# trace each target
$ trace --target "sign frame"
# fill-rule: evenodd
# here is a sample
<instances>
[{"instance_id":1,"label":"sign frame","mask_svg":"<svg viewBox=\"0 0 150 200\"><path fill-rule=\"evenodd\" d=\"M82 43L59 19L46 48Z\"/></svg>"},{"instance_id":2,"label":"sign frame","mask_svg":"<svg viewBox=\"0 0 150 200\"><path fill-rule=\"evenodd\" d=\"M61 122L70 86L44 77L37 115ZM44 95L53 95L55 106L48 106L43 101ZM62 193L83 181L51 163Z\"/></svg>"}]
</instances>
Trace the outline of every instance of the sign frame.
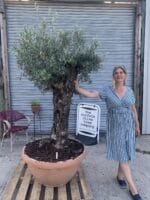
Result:
<instances>
[{"instance_id":1,"label":"sign frame","mask_svg":"<svg viewBox=\"0 0 150 200\"><path fill-rule=\"evenodd\" d=\"M99 143L99 136L100 124L100 120L101 110L99 105L91 103L79 103L77 107L77 113L76 130L76 135L83 135L85 136L94 138L97 137L97 143Z\"/></svg>"}]
</instances>

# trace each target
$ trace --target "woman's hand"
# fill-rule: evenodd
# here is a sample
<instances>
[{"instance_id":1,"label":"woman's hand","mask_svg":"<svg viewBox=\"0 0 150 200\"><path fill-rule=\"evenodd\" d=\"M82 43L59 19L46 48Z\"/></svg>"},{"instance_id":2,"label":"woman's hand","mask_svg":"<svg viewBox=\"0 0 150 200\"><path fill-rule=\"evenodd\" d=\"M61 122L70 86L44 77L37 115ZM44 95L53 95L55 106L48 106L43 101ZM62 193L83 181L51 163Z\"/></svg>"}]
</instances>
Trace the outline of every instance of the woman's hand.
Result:
<instances>
[{"instance_id":1,"label":"woman's hand","mask_svg":"<svg viewBox=\"0 0 150 200\"><path fill-rule=\"evenodd\" d=\"M78 94L80 94L80 88L79 84L77 80L75 80L74 83L75 88L75 92Z\"/></svg>"},{"instance_id":2,"label":"woman's hand","mask_svg":"<svg viewBox=\"0 0 150 200\"><path fill-rule=\"evenodd\" d=\"M74 81L75 87L76 91L79 87L79 84L77 80Z\"/></svg>"},{"instance_id":3,"label":"woman's hand","mask_svg":"<svg viewBox=\"0 0 150 200\"><path fill-rule=\"evenodd\" d=\"M140 136L140 128L139 124L137 111L135 105L133 105L132 108L134 118L135 124L135 132L136 136Z\"/></svg>"},{"instance_id":4,"label":"woman's hand","mask_svg":"<svg viewBox=\"0 0 150 200\"><path fill-rule=\"evenodd\" d=\"M139 126L136 126L135 129L136 135L137 137L141 135Z\"/></svg>"},{"instance_id":5,"label":"woman's hand","mask_svg":"<svg viewBox=\"0 0 150 200\"><path fill-rule=\"evenodd\" d=\"M77 78L74 82L76 91L78 92L79 86L79 81L80 77L79 76L81 75L77 75Z\"/></svg>"}]
</instances>

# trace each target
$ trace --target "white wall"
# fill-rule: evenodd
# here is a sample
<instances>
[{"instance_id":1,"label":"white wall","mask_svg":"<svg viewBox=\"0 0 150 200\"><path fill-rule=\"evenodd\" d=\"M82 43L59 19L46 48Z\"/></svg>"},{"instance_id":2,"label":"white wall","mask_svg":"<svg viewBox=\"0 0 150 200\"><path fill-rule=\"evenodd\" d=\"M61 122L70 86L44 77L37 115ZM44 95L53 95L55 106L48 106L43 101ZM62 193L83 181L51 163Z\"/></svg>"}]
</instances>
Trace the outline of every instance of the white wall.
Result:
<instances>
[{"instance_id":1,"label":"white wall","mask_svg":"<svg viewBox=\"0 0 150 200\"><path fill-rule=\"evenodd\" d=\"M150 0L146 0L146 16L145 39L144 59L144 77L143 94L143 121L142 134L150 134Z\"/></svg>"}]
</instances>

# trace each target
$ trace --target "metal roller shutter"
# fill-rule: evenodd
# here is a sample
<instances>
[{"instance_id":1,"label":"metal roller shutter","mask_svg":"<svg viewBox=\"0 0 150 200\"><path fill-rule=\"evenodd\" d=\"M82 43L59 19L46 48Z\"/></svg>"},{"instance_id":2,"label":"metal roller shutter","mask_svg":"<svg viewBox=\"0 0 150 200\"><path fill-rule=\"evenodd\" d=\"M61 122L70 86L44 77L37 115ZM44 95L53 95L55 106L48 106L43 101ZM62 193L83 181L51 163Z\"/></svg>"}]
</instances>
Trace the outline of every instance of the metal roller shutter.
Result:
<instances>
[{"instance_id":1,"label":"metal roller shutter","mask_svg":"<svg viewBox=\"0 0 150 200\"><path fill-rule=\"evenodd\" d=\"M75 27L81 28L85 33L88 41L95 38L101 43L97 53L102 54L103 56L103 61L101 70L97 73L91 73L92 80L92 84L80 84L83 86L90 89L98 89L103 85L112 84L112 70L115 65L123 64L127 67L128 73L128 78L127 85L132 86L133 76L134 45L134 34L135 14L135 10L133 6L105 6L101 4L69 3L51 3L41 2L37 4L37 8L33 3L24 3L18 2L13 4L9 3L6 4L6 14L8 37L8 47L11 49L18 39L19 33L25 25L31 25L39 23L44 18L49 24L54 15L55 19L54 26L56 30L65 29L72 29ZM30 107L30 103L33 99L37 99L41 102L42 108L39 116L36 117L36 132L40 131L40 128L43 132L47 132L51 129L53 115L52 94L48 93L43 94L29 81L21 75L22 73L18 69L15 57L10 50L9 53L9 60L10 80L11 94L12 108L22 111L32 118L33 116ZM101 130L106 130L106 109L104 103L100 101L85 98L74 95L71 107L69 129L70 132L75 132L76 126L76 110L78 102L90 102L99 104L102 109ZM31 126L31 131L33 131L33 127Z\"/></svg>"}]
</instances>

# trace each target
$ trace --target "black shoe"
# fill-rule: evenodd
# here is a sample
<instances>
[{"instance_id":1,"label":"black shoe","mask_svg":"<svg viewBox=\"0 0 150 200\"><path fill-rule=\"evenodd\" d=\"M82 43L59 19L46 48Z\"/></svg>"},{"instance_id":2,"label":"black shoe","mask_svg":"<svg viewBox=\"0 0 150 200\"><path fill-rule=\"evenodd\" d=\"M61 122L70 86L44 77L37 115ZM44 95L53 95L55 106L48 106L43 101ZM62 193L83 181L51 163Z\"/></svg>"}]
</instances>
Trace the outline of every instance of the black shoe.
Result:
<instances>
[{"instance_id":1,"label":"black shoe","mask_svg":"<svg viewBox=\"0 0 150 200\"><path fill-rule=\"evenodd\" d=\"M141 196L138 194L132 194L132 193L129 189L129 192L133 200L142 200Z\"/></svg>"},{"instance_id":2,"label":"black shoe","mask_svg":"<svg viewBox=\"0 0 150 200\"><path fill-rule=\"evenodd\" d=\"M120 187L124 189L125 188L127 187L127 184L125 180L121 179L118 178L118 175L117 177L117 181Z\"/></svg>"}]
</instances>

